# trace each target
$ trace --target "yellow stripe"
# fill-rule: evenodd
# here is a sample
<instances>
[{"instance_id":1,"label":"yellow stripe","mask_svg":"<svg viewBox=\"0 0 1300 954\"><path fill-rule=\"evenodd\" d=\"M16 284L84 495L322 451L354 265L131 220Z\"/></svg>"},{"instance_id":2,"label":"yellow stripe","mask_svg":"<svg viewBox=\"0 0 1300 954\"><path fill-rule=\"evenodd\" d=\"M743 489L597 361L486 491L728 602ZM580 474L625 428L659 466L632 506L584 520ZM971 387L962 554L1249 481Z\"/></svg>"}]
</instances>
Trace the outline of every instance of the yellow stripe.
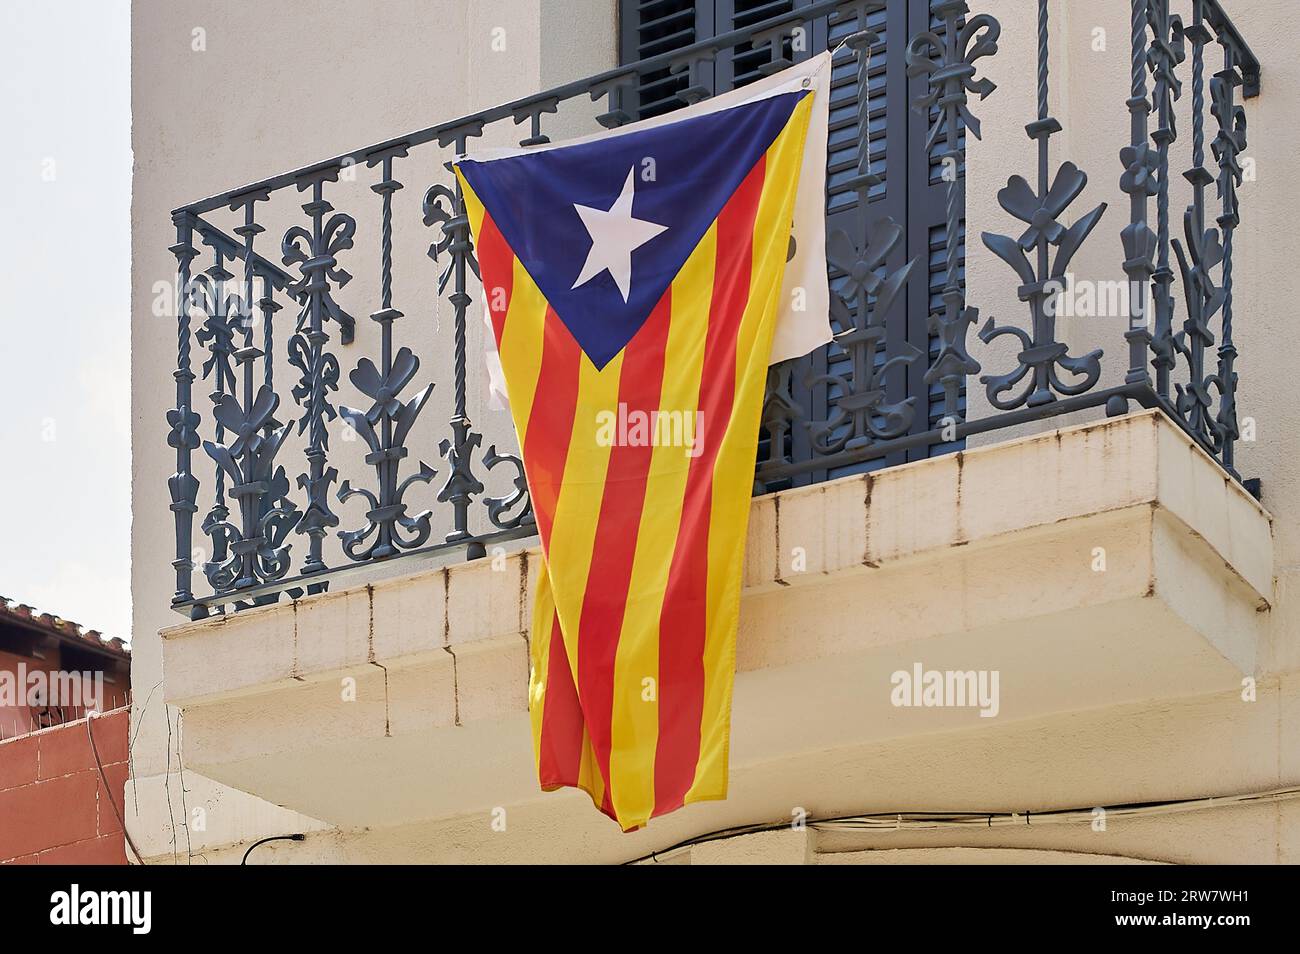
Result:
<instances>
[{"instance_id":1,"label":"yellow stripe","mask_svg":"<svg viewBox=\"0 0 1300 954\"><path fill-rule=\"evenodd\" d=\"M455 171L458 180L461 186L472 237L477 240L485 212L483 204L457 167Z\"/></svg>"},{"instance_id":2,"label":"yellow stripe","mask_svg":"<svg viewBox=\"0 0 1300 954\"><path fill-rule=\"evenodd\" d=\"M498 352L507 383L511 414L515 425L520 447L523 447L540 371L544 326L547 304L539 288L517 257L512 257L512 288ZM461 184L473 240L478 242L485 213L484 205L458 169L457 176ZM492 290L485 286L484 295L492 295Z\"/></svg>"},{"instance_id":3,"label":"yellow stripe","mask_svg":"<svg viewBox=\"0 0 1300 954\"><path fill-rule=\"evenodd\" d=\"M579 774L579 787L588 793L597 809L601 809L605 791L604 780L597 763L592 743L584 727Z\"/></svg>"},{"instance_id":4,"label":"yellow stripe","mask_svg":"<svg viewBox=\"0 0 1300 954\"><path fill-rule=\"evenodd\" d=\"M568 452L554 519L546 564L576 686L580 686L577 669L577 643L580 618L591 562L596 558L593 549L611 449L608 443L602 446L596 439L598 412L617 408L623 353L619 352L602 370L597 370L585 353L580 355L579 384Z\"/></svg>"},{"instance_id":5,"label":"yellow stripe","mask_svg":"<svg viewBox=\"0 0 1300 954\"><path fill-rule=\"evenodd\" d=\"M810 94L797 105L784 129L767 151L763 188L755 223L750 292L738 334L735 404L715 465L709 543L708 600L704 668L705 679L700 754L694 782L684 802L725 797L727 789L731 699L735 664L735 648L743 558L760 414L798 180L812 102Z\"/></svg>"},{"instance_id":6,"label":"yellow stripe","mask_svg":"<svg viewBox=\"0 0 1300 954\"><path fill-rule=\"evenodd\" d=\"M550 654L554 603L547 582L548 578L544 567L539 575L529 643L530 654L529 709L533 739L535 759L540 768L540 741L542 732ZM563 647L557 647L556 651L563 651Z\"/></svg>"},{"instance_id":7,"label":"yellow stripe","mask_svg":"<svg viewBox=\"0 0 1300 954\"><path fill-rule=\"evenodd\" d=\"M541 292L516 256L513 263L513 285L500 345L499 354L508 389L508 397L520 447L524 445L540 371L543 347L543 333L547 304Z\"/></svg>"},{"instance_id":8,"label":"yellow stripe","mask_svg":"<svg viewBox=\"0 0 1300 954\"><path fill-rule=\"evenodd\" d=\"M610 769L613 806L624 829L645 824L654 810L654 769L658 734L659 622L673 558L691 459L682 446L659 445L653 449L623 622L616 655ZM665 411L681 410L693 414L698 405L700 383L712 295L718 231L713 224L671 284L671 318L665 352L665 368L658 408ZM644 681L653 680L653 699L645 699Z\"/></svg>"}]
</instances>

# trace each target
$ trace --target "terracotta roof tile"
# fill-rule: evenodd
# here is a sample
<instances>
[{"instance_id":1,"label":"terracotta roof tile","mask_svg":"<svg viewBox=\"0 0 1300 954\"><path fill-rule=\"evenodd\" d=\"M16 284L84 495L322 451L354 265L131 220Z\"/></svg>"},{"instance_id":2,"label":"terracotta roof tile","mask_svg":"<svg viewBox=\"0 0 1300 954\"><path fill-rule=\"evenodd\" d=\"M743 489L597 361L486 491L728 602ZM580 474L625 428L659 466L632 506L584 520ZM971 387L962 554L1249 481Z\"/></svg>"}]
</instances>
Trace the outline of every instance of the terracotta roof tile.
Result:
<instances>
[{"instance_id":1,"label":"terracotta roof tile","mask_svg":"<svg viewBox=\"0 0 1300 954\"><path fill-rule=\"evenodd\" d=\"M59 636L88 644L105 651L124 657L130 657L130 648L121 638L105 638L99 631L86 628L75 622L47 613L39 613L32 606L12 601L0 594L0 621L9 618L22 621L25 626L37 628Z\"/></svg>"}]
</instances>

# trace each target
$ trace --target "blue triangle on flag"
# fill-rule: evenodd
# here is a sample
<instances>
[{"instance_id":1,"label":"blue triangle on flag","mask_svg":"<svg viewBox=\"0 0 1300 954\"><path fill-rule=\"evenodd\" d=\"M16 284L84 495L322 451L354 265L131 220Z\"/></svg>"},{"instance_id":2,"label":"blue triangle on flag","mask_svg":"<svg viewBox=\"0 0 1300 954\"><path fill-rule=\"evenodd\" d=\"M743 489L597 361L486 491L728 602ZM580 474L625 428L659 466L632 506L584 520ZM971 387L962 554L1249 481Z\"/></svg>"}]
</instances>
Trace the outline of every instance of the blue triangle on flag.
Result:
<instances>
[{"instance_id":1,"label":"blue triangle on flag","mask_svg":"<svg viewBox=\"0 0 1300 954\"><path fill-rule=\"evenodd\" d=\"M643 130L496 160L460 159L458 167L513 251L561 320L596 367L603 368L633 338L731 196L784 127L804 92L798 90ZM624 228L615 224L601 249L594 249L586 218L609 223L631 184L631 223ZM627 246L634 244L627 269Z\"/></svg>"}]
</instances>

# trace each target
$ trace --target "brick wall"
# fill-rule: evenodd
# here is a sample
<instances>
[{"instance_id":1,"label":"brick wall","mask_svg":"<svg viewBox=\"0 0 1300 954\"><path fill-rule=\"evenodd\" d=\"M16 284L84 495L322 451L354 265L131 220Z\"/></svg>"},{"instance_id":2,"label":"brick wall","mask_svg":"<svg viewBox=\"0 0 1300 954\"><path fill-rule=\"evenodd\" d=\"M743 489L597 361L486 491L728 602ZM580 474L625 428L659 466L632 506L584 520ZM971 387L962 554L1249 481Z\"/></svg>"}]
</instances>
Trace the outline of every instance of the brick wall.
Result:
<instances>
[{"instance_id":1,"label":"brick wall","mask_svg":"<svg viewBox=\"0 0 1300 954\"><path fill-rule=\"evenodd\" d=\"M103 865L122 865L127 861L124 837L93 757L85 719L0 742L0 863ZM122 708L92 720L91 728L113 799L121 811L128 768L128 709Z\"/></svg>"}]
</instances>

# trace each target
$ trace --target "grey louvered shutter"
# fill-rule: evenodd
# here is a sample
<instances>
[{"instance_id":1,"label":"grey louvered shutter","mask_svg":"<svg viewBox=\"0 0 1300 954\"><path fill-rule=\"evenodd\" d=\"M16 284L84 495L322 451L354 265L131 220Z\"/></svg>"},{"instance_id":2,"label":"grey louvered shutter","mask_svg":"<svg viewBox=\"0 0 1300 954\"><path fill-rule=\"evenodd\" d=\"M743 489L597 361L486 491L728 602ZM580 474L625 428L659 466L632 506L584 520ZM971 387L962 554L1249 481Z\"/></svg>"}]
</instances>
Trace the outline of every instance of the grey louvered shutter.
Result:
<instances>
[{"instance_id":1,"label":"grey louvered shutter","mask_svg":"<svg viewBox=\"0 0 1300 954\"><path fill-rule=\"evenodd\" d=\"M908 37L927 28L942 31L942 23L932 16L931 7L937 0L891 0L887 7L869 15L869 25L880 37L868 67L871 168L883 181L870 194L869 223L887 216L904 226L904 240L887 267L901 268L910 256L918 256L903 301L888 318L886 351L877 357L878 365L907 342L924 354L936 352L938 342L928 331L929 314L938 307L945 275L946 217L940 166L923 153L929 118L910 108L910 98L924 91L925 80L906 77L905 51ZM620 0L620 55L624 63L674 50L809 5L813 0ZM858 165L857 65L847 59L833 70L828 157L828 229L844 228L855 235L857 196L845 185ZM887 400L895 402L915 396L918 410L912 430L919 434L937 425L942 392L925 384L926 361L917 360L904 373L892 372L886 382ZM718 53L715 63L696 78L714 94L757 80L770 52L745 45ZM685 104L678 96L691 82L685 74L662 70L641 79L628 110L640 119L660 115ZM845 2L837 13L815 21L807 51L786 50L787 57L798 62L814 52L832 48L857 29L854 3ZM804 475L794 483L806 483L958 449L960 444L923 446L864 464ZM827 419L837 393L820 386L810 393L794 381L794 397L817 418ZM834 343L813 357L815 372L829 370L850 378L848 357ZM811 452L805 432L797 426L788 437L793 460L807 460ZM832 268L832 284L844 277Z\"/></svg>"}]
</instances>

